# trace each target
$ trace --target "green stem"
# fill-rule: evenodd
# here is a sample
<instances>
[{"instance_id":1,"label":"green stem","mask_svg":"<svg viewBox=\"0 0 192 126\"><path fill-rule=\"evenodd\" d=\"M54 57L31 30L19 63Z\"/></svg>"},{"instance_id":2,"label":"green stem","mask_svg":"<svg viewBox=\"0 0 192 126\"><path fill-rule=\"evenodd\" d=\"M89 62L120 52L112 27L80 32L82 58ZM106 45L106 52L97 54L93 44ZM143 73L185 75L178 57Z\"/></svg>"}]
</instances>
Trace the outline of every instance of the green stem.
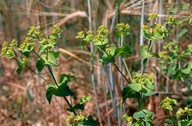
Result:
<instances>
[{"instance_id":1,"label":"green stem","mask_svg":"<svg viewBox=\"0 0 192 126\"><path fill-rule=\"evenodd\" d=\"M38 76L45 81L49 83L51 82L49 81L44 78L39 74L37 73L33 70L27 65L24 66L28 69L33 73ZM14 58L18 64L21 62L19 61L15 58Z\"/></svg>"},{"instance_id":2,"label":"green stem","mask_svg":"<svg viewBox=\"0 0 192 126\"><path fill-rule=\"evenodd\" d=\"M142 60L143 66L142 71L142 75L143 75L145 70L147 61L149 59L144 59L146 60ZM154 43L154 41L150 40L148 51L151 51L152 49L152 47Z\"/></svg>"},{"instance_id":3,"label":"green stem","mask_svg":"<svg viewBox=\"0 0 192 126\"><path fill-rule=\"evenodd\" d=\"M53 79L56 85L59 86L57 81L51 68L48 64L47 66L49 71L50 72ZM74 109L68 100L64 95L63 97L64 99L70 108L71 110L74 114L75 115L77 115Z\"/></svg>"},{"instance_id":4,"label":"green stem","mask_svg":"<svg viewBox=\"0 0 192 126\"><path fill-rule=\"evenodd\" d=\"M125 59L122 59L125 66L125 68L130 78L131 82L133 81L132 77L129 70L127 65L125 61Z\"/></svg>"},{"instance_id":5,"label":"green stem","mask_svg":"<svg viewBox=\"0 0 192 126\"><path fill-rule=\"evenodd\" d=\"M47 65L49 71L54 81L57 86L58 88L59 86L57 80L53 71L54 70L52 70L50 65ZM64 99L74 114L75 115L77 115L74 109L68 100L64 95L63 97ZM38 57L42 59L42 58L34 49L33 51ZM48 52L47 51L47 53L48 53Z\"/></svg>"},{"instance_id":6,"label":"green stem","mask_svg":"<svg viewBox=\"0 0 192 126\"><path fill-rule=\"evenodd\" d=\"M128 83L130 82L122 72L114 62L112 63L115 67L121 74ZM97 46L98 49L104 53L106 53L109 57L109 54L108 53Z\"/></svg>"},{"instance_id":7,"label":"green stem","mask_svg":"<svg viewBox=\"0 0 192 126\"><path fill-rule=\"evenodd\" d=\"M122 72L114 62L112 63L115 67L121 74L128 83L130 83L130 82Z\"/></svg>"},{"instance_id":8,"label":"green stem","mask_svg":"<svg viewBox=\"0 0 192 126\"><path fill-rule=\"evenodd\" d=\"M151 51L152 49L152 47L154 43L155 42L150 40L149 47L149 49L147 50Z\"/></svg>"}]
</instances>

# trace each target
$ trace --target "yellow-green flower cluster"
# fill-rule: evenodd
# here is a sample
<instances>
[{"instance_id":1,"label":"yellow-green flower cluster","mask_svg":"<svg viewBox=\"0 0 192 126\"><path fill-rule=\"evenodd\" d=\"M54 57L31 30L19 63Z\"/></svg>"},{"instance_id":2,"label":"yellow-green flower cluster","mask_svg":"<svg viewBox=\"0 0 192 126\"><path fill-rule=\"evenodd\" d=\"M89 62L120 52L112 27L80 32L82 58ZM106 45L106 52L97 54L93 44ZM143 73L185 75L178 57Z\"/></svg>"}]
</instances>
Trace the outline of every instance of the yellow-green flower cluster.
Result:
<instances>
[{"instance_id":1,"label":"yellow-green flower cluster","mask_svg":"<svg viewBox=\"0 0 192 126\"><path fill-rule=\"evenodd\" d=\"M5 41L3 44L3 45L0 55L5 57L8 58L14 58L15 56L14 48L15 49L17 45L17 44L16 40L12 40L10 44L7 44L9 43Z\"/></svg>"},{"instance_id":2,"label":"yellow-green flower cluster","mask_svg":"<svg viewBox=\"0 0 192 126\"><path fill-rule=\"evenodd\" d=\"M83 115L81 114L75 116L71 114L71 116L70 114L67 118L67 121L68 125L74 126L72 125L80 124L84 121L88 119Z\"/></svg>"},{"instance_id":3,"label":"yellow-green flower cluster","mask_svg":"<svg viewBox=\"0 0 192 126\"><path fill-rule=\"evenodd\" d=\"M168 31L165 26L164 26L160 24L155 24L149 27L147 25L143 25L142 28L143 29L145 38L149 39L150 40L156 39L159 40L164 38L168 35Z\"/></svg>"},{"instance_id":4,"label":"yellow-green flower cluster","mask_svg":"<svg viewBox=\"0 0 192 126\"><path fill-rule=\"evenodd\" d=\"M177 25L179 22L176 18L175 16L169 16L167 22L168 24L172 24Z\"/></svg>"},{"instance_id":5,"label":"yellow-green flower cluster","mask_svg":"<svg viewBox=\"0 0 192 126\"><path fill-rule=\"evenodd\" d=\"M51 34L48 38L42 38L39 42L43 47L45 49L50 49L54 48L54 47L56 43L57 37L61 37L61 34L62 30L57 26L53 26L53 30Z\"/></svg>"},{"instance_id":6,"label":"yellow-green flower cluster","mask_svg":"<svg viewBox=\"0 0 192 126\"><path fill-rule=\"evenodd\" d=\"M26 37L24 41L23 41L19 47L19 50L24 53L25 52L30 52L34 49L35 45L34 39L33 41L31 37Z\"/></svg>"},{"instance_id":7,"label":"yellow-green flower cluster","mask_svg":"<svg viewBox=\"0 0 192 126\"><path fill-rule=\"evenodd\" d=\"M168 97L166 97L161 103L160 107L168 110L171 111L173 110L173 106L177 104L176 100L174 99L172 99Z\"/></svg>"},{"instance_id":8,"label":"yellow-green flower cluster","mask_svg":"<svg viewBox=\"0 0 192 126\"><path fill-rule=\"evenodd\" d=\"M38 26L37 27L33 26L32 26L27 34L30 38L31 36L31 39L39 39L40 35L39 29L41 28Z\"/></svg>"},{"instance_id":9,"label":"yellow-green flower cluster","mask_svg":"<svg viewBox=\"0 0 192 126\"><path fill-rule=\"evenodd\" d=\"M57 26L55 26L57 25L53 26L53 30L52 31L51 36L57 37L61 37L62 30Z\"/></svg>"},{"instance_id":10,"label":"yellow-green flower cluster","mask_svg":"<svg viewBox=\"0 0 192 126\"><path fill-rule=\"evenodd\" d=\"M82 44L83 48L87 43L92 42L94 42L92 43L96 46L102 46L106 44L107 44L108 41L109 31L105 26L100 26L97 31L96 34L94 34L90 31L89 31L85 33L82 31L77 33L76 39L77 38L83 39L82 40L81 46Z\"/></svg>"},{"instance_id":11,"label":"yellow-green flower cluster","mask_svg":"<svg viewBox=\"0 0 192 126\"><path fill-rule=\"evenodd\" d=\"M116 25L117 30L125 32L129 32L127 31L130 29L130 25L128 24L120 23Z\"/></svg>"},{"instance_id":12,"label":"yellow-green flower cluster","mask_svg":"<svg viewBox=\"0 0 192 126\"><path fill-rule=\"evenodd\" d=\"M148 74L143 74L143 75L139 73L136 73L133 78L133 83L137 83L145 86L154 84L154 78L152 73Z\"/></svg>"},{"instance_id":13,"label":"yellow-green flower cluster","mask_svg":"<svg viewBox=\"0 0 192 126\"><path fill-rule=\"evenodd\" d=\"M128 24L120 23L118 24L117 24L115 28L116 28L116 33L115 33L117 37L121 37L121 35L128 35L129 33L130 25Z\"/></svg>"},{"instance_id":14,"label":"yellow-green flower cluster","mask_svg":"<svg viewBox=\"0 0 192 126\"><path fill-rule=\"evenodd\" d=\"M129 116L126 114L124 114L123 116L123 120L124 119L130 124L132 124L134 120L133 117Z\"/></svg>"},{"instance_id":15,"label":"yellow-green flower cluster","mask_svg":"<svg viewBox=\"0 0 192 126\"><path fill-rule=\"evenodd\" d=\"M185 116L192 116L192 109L187 107L183 108L185 109L179 108L179 109L176 114L178 116L176 117Z\"/></svg>"},{"instance_id":16,"label":"yellow-green flower cluster","mask_svg":"<svg viewBox=\"0 0 192 126\"><path fill-rule=\"evenodd\" d=\"M151 21L149 20L153 20L157 19L158 16L157 13L153 13L151 15L150 13L148 20Z\"/></svg>"}]
</instances>

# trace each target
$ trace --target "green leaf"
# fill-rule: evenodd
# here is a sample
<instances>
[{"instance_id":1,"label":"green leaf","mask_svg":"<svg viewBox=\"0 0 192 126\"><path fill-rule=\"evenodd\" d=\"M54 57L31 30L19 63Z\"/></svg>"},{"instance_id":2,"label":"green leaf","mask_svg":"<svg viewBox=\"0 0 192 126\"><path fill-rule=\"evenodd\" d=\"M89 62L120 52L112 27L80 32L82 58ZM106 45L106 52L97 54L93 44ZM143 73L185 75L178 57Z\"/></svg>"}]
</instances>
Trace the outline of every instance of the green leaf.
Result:
<instances>
[{"instance_id":1,"label":"green leaf","mask_svg":"<svg viewBox=\"0 0 192 126\"><path fill-rule=\"evenodd\" d=\"M39 55L40 54L45 51L45 49L48 47L41 45L40 44L38 51Z\"/></svg>"},{"instance_id":2,"label":"green leaf","mask_svg":"<svg viewBox=\"0 0 192 126\"><path fill-rule=\"evenodd\" d=\"M115 61L114 57L106 54L105 54L101 57L100 62L104 63L102 62L107 63L111 63L115 62Z\"/></svg>"},{"instance_id":3,"label":"green leaf","mask_svg":"<svg viewBox=\"0 0 192 126\"><path fill-rule=\"evenodd\" d=\"M52 53L55 57L56 59L59 55L61 53L58 51L50 51L50 53Z\"/></svg>"},{"instance_id":4,"label":"green leaf","mask_svg":"<svg viewBox=\"0 0 192 126\"><path fill-rule=\"evenodd\" d=\"M56 85L51 84L50 83L46 92L46 97L50 105L52 97L52 96L57 87Z\"/></svg>"},{"instance_id":5,"label":"green leaf","mask_svg":"<svg viewBox=\"0 0 192 126\"><path fill-rule=\"evenodd\" d=\"M155 87L155 85L151 85L149 84L145 86L144 84L142 88L142 93L144 93L144 95L151 94L153 91Z\"/></svg>"},{"instance_id":6,"label":"green leaf","mask_svg":"<svg viewBox=\"0 0 192 126\"><path fill-rule=\"evenodd\" d=\"M106 48L106 52L103 52L103 54L100 60L101 62L110 63L115 62L114 56L116 47L114 46Z\"/></svg>"},{"instance_id":7,"label":"green leaf","mask_svg":"<svg viewBox=\"0 0 192 126\"><path fill-rule=\"evenodd\" d=\"M66 83L70 82L72 78L75 78L75 76L66 74L61 74L60 76L59 83L61 84L62 83Z\"/></svg>"},{"instance_id":8,"label":"green leaf","mask_svg":"<svg viewBox=\"0 0 192 126\"><path fill-rule=\"evenodd\" d=\"M131 49L127 46L122 46L118 48L115 50L115 55L113 55L117 57L120 56L128 56L132 54Z\"/></svg>"},{"instance_id":9,"label":"green leaf","mask_svg":"<svg viewBox=\"0 0 192 126\"><path fill-rule=\"evenodd\" d=\"M29 59L24 59L19 61L19 65L16 71L18 75L19 74L20 74L26 65L28 63Z\"/></svg>"},{"instance_id":10,"label":"green leaf","mask_svg":"<svg viewBox=\"0 0 192 126\"><path fill-rule=\"evenodd\" d=\"M95 121L91 115L90 115L87 120L86 119L83 123L83 126L99 126L99 124Z\"/></svg>"},{"instance_id":11,"label":"green leaf","mask_svg":"<svg viewBox=\"0 0 192 126\"><path fill-rule=\"evenodd\" d=\"M48 52L47 56L43 59L46 61L46 64L51 65L55 65L55 66L59 65L56 60L56 58L53 53L49 52Z\"/></svg>"},{"instance_id":12,"label":"green leaf","mask_svg":"<svg viewBox=\"0 0 192 126\"><path fill-rule=\"evenodd\" d=\"M79 103L77 104L72 108L77 109L84 110L84 104L81 104Z\"/></svg>"},{"instance_id":13,"label":"green leaf","mask_svg":"<svg viewBox=\"0 0 192 126\"><path fill-rule=\"evenodd\" d=\"M142 89L142 85L138 83L132 83L134 84L130 84L129 87L133 90L137 92L140 92Z\"/></svg>"},{"instance_id":14,"label":"green leaf","mask_svg":"<svg viewBox=\"0 0 192 126\"><path fill-rule=\"evenodd\" d=\"M22 54L28 58L29 58L30 54L30 52L23 52Z\"/></svg>"},{"instance_id":15,"label":"green leaf","mask_svg":"<svg viewBox=\"0 0 192 126\"><path fill-rule=\"evenodd\" d=\"M149 40L152 40L152 34L151 34L146 30L144 30L144 37Z\"/></svg>"},{"instance_id":16,"label":"green leaf","mask_svg":"<svg viewBox=\"0 0 192 126\"><path fill-rule=\"evenodd\" d=\"M179 33L178 38L180 39L188 33L188 29L184 29Z\"/></svg>"},{"instance_id":17,"label":"green leaf","mask_svg":"<svg viewBox=\"0 0 192 126\"><path fill-rule=\"evenodd\" d=\"M21 74L21 73L23 69L22 63L21 65L20 63L16 71L18 73L16 74Z\"/></svg>"},{"instance_id":18,"label":"green leaf","mask_svg":"<svg viewBox=\"0 0 192 126\"><path fill-rule=\"evenodd\" d=\"M83 104L91 100L91 96L85 95L87 96L83 96L80 100L80 104Z\"/></svg>"},{"instance_id":19,"label":"green leaf","mask_svg":"<svg viewBox=\"0 0 192 126\"><path fill-rule=\"evenodd\" d=\"M86 39L83 39L81 43L82 48L83 47L91 41L87 41Z\"/></svg>"},{"instance_id":20,"label":"green leaf","mask_svg":"<svg viewBox=\"0 0 192 126\"><path fill-rule=\"evenodd\" d=\"M144 110L137 112L136 111L133 115L133 118L137 119L138 118L149 118L147 119L152 120L154 116L154 113L144 109Z\"/></svg>"},{"instance_id":21,"label":"green leaf","mask_svg":"<svg viewBox=\"0 0 192 126\"><path fill-rule=\"evenodd\" d=\"M137 92L131 89L131 87L127 86L129 87L125 87L122 92L123 102L124 103L127 98L140 98L140 94Z\"/></svg>"},{"instance_id":22,"label":"green leaf","mask_svg":"<svg viewBox=\"0 0 192 126\"><path fill-rule=\"evenodd\" d=\"M37 61L36 66L37 69L40 73L46 65L44 60L41 58L40 57Z\"/></svg>"},{"instance_id":23,"label":"green leaf","mask_svg":"<svg viewBox=\"0 0 192 126\"><path fill-rule=\"evenodd\" d=\"M63 82L65 83L61 83L58 88L54 91L54 95L62 97L65 96L74 96L74 94L71 89L67 86L67 82Z\"/></svg>"},{"instance_id":24,"label":"green leaf","mask_svg":"<svg viewBox=\"0 0 192 126\"><path fill-rule=\"evenodd\" d=\"M187 64L185 68L180 71L185 74L190 74L192 67L192 62L191 62L187 63Z\"/></svg>"},{"instance_id":25,"label":"green leaf","mask_svg":"<svg viewBox=\"0 0 192 126\"><path fill-rule=\"evenodd\" d=\"M148 126L155 126L151 123L153 122L147 121L145 121L145 125Z\"/></svg>"},{"instance_id":26,"label":"green leaf","mask_svg":"<svg viewBox=\"0 0 192 126\"><path fill-rule=\"evenodd\" d=\"M143 45L141 47L140 45L139 53L140 51L140 55L143 60L149 58L153 57L153 56L152 52L148 51L148 47Z\"/></svg>"},{"instance_id":27,"label":"green leaf","mask_svg":"<svg viewBox=\"0 0 192 126\"><path fill-rule=\"evenodd\" d=\"M164 36L160 34L156 29L154 32L154 34L153 38L159 40L163 39L164 37Z\"/></svg>"},{"instance_id":28,"label":"green leaf","mask_svg":"<svg viewBox=\"0 0 192 126\"><path fill-rule=\"evenodd\" d=\"M173 120L171 119L167 119L165 120L167 124L173 124Z\"/></svg>"},{"instance_id":29,"label":"green leaf","mask_svg":"<svg viewBox=\"0 0 192 126\"><path fill-rule=\"evenodd\" d=\"M186 120L188 119L184 119L179 122L179 126L191 126L192 124L192 120L190 119Z\"/></svg>"},{"instance_id":30,"label":"green leaf","mask_svg":"<svg viewBox=\"0 0 192 126\"><path fill-rule=\"evenodd\" d=\"M98 40L94 40L93 43L95 46L102 46L107 44L108 42L108 38L104 38L102 41Z\"/></svg>"}]
</instances>

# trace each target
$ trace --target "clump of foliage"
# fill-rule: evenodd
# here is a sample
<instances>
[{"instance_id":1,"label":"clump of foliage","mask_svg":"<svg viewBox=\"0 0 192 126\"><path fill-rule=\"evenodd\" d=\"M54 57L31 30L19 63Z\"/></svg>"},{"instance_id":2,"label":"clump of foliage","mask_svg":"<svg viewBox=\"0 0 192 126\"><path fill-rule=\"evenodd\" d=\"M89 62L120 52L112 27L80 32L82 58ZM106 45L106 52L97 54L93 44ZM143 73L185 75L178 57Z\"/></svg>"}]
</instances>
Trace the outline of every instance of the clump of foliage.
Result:
<instances>
[{"instance_id":1,"label":"clump of foliage","mask_svg":"<svg viewBox=\"0 0 192 126\"><path fill-rule=\"evenodd\" d=\"M129 122L129 124L138 126L143 125L152 126L154 125L152 121L154 117L154 113L147 110L144 105L146 97L153 95L158 95L158 92L155 92L154 77L153 73L149 73L145 72L147 61L151 58L159 58L161 66L161 70L167 75L167 74L173 79L177 79L182 81L187 77L191 75L192 67L192 62L185 63L185 58L192 55L192 45L190 44L187 49L181 49L178 42L174 41L164 42L163 51L158 54L158 53L153 52L152 48L155 42L165 39L169 34L169 32L165 25L176 25L180 23L176 18L172 16L168 18L167 22L163 25L156 23L157 18L157 14L153 14L149 16L149 20L153 22L153 24L149 26L145 25L143 27L144 36L149 42L149 44L141 45L139 49L140 57L144 65L141 71L131 74L125 62L124 63L129 77L127 78L124 74L118 67L115 62L117 58L121 57L124 62L124 57L127 57L133 54L129 46L123 45L123 36L129 35L130 26L128 24L120 23L115 26L115 37L121 41L121 45L119 46L114 42L112 43L109 38L111 34L108 28L104 26L100 26L95 33L90 31L84 32L82 31L77 34L76 38L82 39L82 47L91 42L97 50L100 58L101 65L113 64L116 69L126 81L126 86L121 90L122 100L121 105L129 98L134 98L138 101L139 111L134 113L133 117L127 114L122 117ZM73 113L67 119L69 126L84 126L88 125L95 126L99 125L93 119L91 115L87 117L81 114L84 109L85 103L89 101L91 97L86 96L81 99L79 103L73 106L67 99L66 96L75 97L73 91L69 88L68 84L75 76L64 73L60 75L59 80L57 80L52 67L58 66L57 57L59 56L59 52L54 49L57 40L61 35L62 30L58 27L54 26L52 31L48 37L44 37L40 31L40 27L31 27L25 40L18 46L16 41L14 40L9 44L5 41L0 55L9 58L14 58L18 64L17 73L20 74L24 68L27 68L47 82L48 86L46 93L46 98L50 104L53 95L64 98L69 107L67 110ZM166 99L162 101L160 107L169 111L169 116L167 120L168 124L183 126L187 126L192 125L192 109L185 107L184 109L180 108L175 114L173 111L176 104L176 100L167 97ZM32 69L28 64L32 53L38 58L36 64L36 69L40 72L47 67L53 79L51 82L46 80Z\"/></svg>"},{"instance_id":2,"label":"clump of foliage","mask_svg":"<svg viewBox=\"0 0 192 126\"><path fill-rule=\"evenodd\" d=\"M94 124L95 126L99 125L93 119L91 115L87 117L83 116L81 113L82 110L84 110L85 103L90 100L90 97L88 96L83 97L79 103L73 106L72 105L68 100L66 97L69 96L73 98L75 94L74 93L70 88L69 89L68 83L76 76L67 74L64 73L60 75L59 80L57 80L53 67L59 66L57 59L59 56L59 52L54 49L56 45L57 39L61 37L62 30L58 27L57 26L53 26L52 30L49 36L45 37L40 31L40 27L36 27L31 27L28 33L27 32L27 36L24 40L20 45L17 45L17 42L13 39L9 45L8 42L4 42L3 47L1 52L1 56L8 58L12 58L15 59L18 64L18 67L16 71L19 75L26 67L28 69L41 78L48 84L48 87L46 93L46 97L49 103L51 103L52 96L54 95L59 97L63 97L69 107L67 110L73 114L70 115L75 117L74 118L75 122L74 125L90 125ZM34 54L37 58L36 65L36 69L40 72L47 67L49 72L50 73L53 80L49 81L44 78L33 70L31 66L28 65L31 60L32 54Z\"/></svg>"}]
</instances>

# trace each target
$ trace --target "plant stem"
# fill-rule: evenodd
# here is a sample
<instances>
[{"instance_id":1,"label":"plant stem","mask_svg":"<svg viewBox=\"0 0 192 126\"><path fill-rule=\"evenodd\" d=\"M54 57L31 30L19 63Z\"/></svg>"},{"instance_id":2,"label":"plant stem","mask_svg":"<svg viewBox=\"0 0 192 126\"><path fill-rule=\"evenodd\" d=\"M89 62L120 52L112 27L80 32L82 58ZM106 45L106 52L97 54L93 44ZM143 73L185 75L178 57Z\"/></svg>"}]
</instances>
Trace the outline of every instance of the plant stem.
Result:
<instances>
[{"instance_id":1,"label":"plant stem","mask_svg":"<svg viewBox=\"0 0 192 126\"><path fill-rule=\"evenodd\" d=\"M130 82L122 72L114 62L112 63L115 67L122 75L127 82L130 83ZM110 55L108 53L97 46L98 49L104 53L107 53L105 54Z\"/></svg>"},{"instance_id":2,"label":"plant stem","mask_svg":"<svg viewBox=\"0 0 192 126\"><path fill-rule=\"evenodd\" d=\"M122 72L121 70L120 72L120 70L116 64L114 62L113 64L115 67L121 74L128 83L130 83L130 82Z\"/></svg>"},{"instance_id":3,"label":"plant stem","mask_svg":"<svg viewBox=\"0 0 192 126\"><path fill-rule=\"evenodd\" d=\"M51 68L48 64L47 66L49 71L56 85L59 86L57 81ZM74 114L75 115L77 115L74 109L68 100L64 95L63 97L64 99L70 108L71 110Z\"/></svg>"},{"instance_id":4,"label":"plant stem","mask_svg":"<svg viewBox=\"0 0 192 126\"><path fill-rule=\"evenodd\" d=\"M130 78L131 82L133 81L132 77L129 70L127 65L125 61L125 59L122 59L126 70Z\"/></svg>"},{"instance_id":5,"label":"plant stem","mask_svg":"<svg viewBox=\"0 0 192 126\"><path fill-rule=\"evenodd\" d=\"M50 65L47 65L49 71L54 81L57 86L58 88L59 86L57 80L52 70ZM75 115L77 115L74 109L68 100L64 95L63 97L64 99L74 114ZM33 51L38 57L42 59L42 57L37 53L36 52L34 49Z\"/></svg>"},{"instance_id":6,"label":"plant stem","mask_svg":"<svg viewBox=\"0 0 192 126\"><path fill-rule=\"evenodd\" d=\"M38 76L45 81L49 83L51 82L47 80L37 73L33 70L27 65L24 66L28 69L33 73ZM21 62L19 61L15 58L14 58L18 64Z\"/></svg>"}]
</instances>

